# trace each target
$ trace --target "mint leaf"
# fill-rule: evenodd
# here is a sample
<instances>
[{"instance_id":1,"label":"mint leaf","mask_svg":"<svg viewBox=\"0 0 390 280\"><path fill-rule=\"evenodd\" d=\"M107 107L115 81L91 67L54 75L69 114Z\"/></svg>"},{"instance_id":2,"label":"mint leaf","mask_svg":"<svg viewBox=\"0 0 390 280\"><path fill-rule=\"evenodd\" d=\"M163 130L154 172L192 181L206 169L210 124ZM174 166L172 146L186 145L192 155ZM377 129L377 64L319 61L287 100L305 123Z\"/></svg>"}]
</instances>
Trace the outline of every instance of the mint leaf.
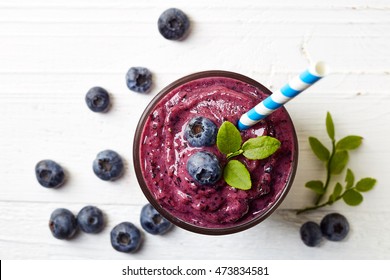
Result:
<instances>
[{"instance_id":1,"label":"mint leaf","mask_svg":"<svg viewBox=\"0 0 390 280\"><path fill-rule=\"evenodd\" d=\"M225 154L233 153L239 150L241 146L242 140L239 130L237 129L235 125L230 122L226 121L222 123L222 124L218 131L217 138L217 146L220 151Z\"/></svg>"},{"instance_id":2,"label":"mint leaf","mask_svg":"<svg viewBox=\"0 0 390 280\"><path fill-rule=\"evenodd\" d=\"M352 150L357 148L361 145L362 141L363 138L360 136L351 135L343 138L337 142L336 147L337 150Z\"/></svg>"},{"instance_id":3,"label":"mint leaf","mask_svg":"<svg viewBox=\"0 0 390 280\"><path fill-rule=\"evenodd\" d=\"M243 153L243 150L241 149L237 151L232 153L227 154L227 159L229 159L233 157L237 156Z\"/></svg>"},{"instance_id":4,"label":"mint leaf","mask_svg":"<svg viewBox=\"0 0 390 280\"><path fill-rule=\"evenodd\" d=\"M348 163L349 156L347 151L343 150L344 151L336 151L336 152L332 158L330 164L330 172L333 174L340 174Z\"/></svg>"},{"instance_id":5,"label":"mint leaf","mask_svg":"<svg viewBox=\"0 0 390 280\"><path fill-rule=\"evenodd\" d=\"M343 201L344 199L345 203L351 206L355 206L360 204L363 200L363 196L358 192L353 189L350 189L346 191L343 196Z\"/></svg>"},{"instance_id":6,"label":"mint leaf","mask_svg":"<svg viewBox=\"0 0 390 280\"><path fill-rule=\"evenodd\" d=\"M330 156L330 152L329 151L317 138L313 137L309 137L309 143L315 155L322 161L326 161L328 160Z\"/></svg>"},{"instance_id":7,"label":"mint leaf","mask_svg":"<svg viewBox=\"0 0 390 280\"><path fill-rule=\"evenodd\" d=\"M314 180L306 183L305 186L306 187L312 190L318 194L320 195L324 193L325 192L323 182L321 181Z\"/></svg>"},{"instance_id":8,"label":"mint leaf","mask_svg":"<svg viewBox=\"0 0 390 280\"><path fill-rule=\"evenodd\" d=\"M335 130L333 120L331 115L328 111L327 113L326 120L326 129L329 136L331 140L334 140L335 138Z\"/></svg>"},{"instance_id":9,"label":"mint leaf","mask_svg":"<svg viewBox=\"0 0 390 280\"><path fill-rule=\"evenodd\" d=\"M372 178L364 178L357 182L355 189L360 192L365 192L369 191L373 188L376 183L376 180Z\"/></svg>"},{"instance_id":10,"label":"mint leaf","mask_svg":"<svg viewBox=\"0 0 390 280\"><path fill-rule=\"evenodd\" d=\"M354 183L354 175L352 171L348 167L345 179L346 185L346 189L349 189L353 187Z\"/></svg>"},{"instance_id":11,"label":"mint leaf","mask_svg":"<svg viewBox=\"0 0 390 280\"><path fill-rule=\"evenodd\" d=\"M331 202L335 202L340 195L342 191L342 186L341 184L337 182L335 186L332 194L330 195L329 200Z\"/></svg>"},{"instance_id":12,"label":"mint leaf","mask_svg":"<svg viewBox=\"0 0 390 280\"><path fill-rule=\"evenodd\" d=\"M281 144L281 142L275 138L268 136L260 136L258 137L249 139L243 144L242 149L244 151L243 154L246 158L253 160L258 160L267 158L278 150Z\"/></svg>"},{"instance_id":13,"label":"mint leaf","mask_svg":"<svg viewBox=\"0 0 390 280\"><path fill-rule=\"evenodd\" d=\"M247 169L244 164L237 160L230 160L226 165L224 169L224 173L223 175L226 182L226 183L235 188L243 190L249 190L251 187L251 180L249 171Z\"/></svg>"}]
</instances>

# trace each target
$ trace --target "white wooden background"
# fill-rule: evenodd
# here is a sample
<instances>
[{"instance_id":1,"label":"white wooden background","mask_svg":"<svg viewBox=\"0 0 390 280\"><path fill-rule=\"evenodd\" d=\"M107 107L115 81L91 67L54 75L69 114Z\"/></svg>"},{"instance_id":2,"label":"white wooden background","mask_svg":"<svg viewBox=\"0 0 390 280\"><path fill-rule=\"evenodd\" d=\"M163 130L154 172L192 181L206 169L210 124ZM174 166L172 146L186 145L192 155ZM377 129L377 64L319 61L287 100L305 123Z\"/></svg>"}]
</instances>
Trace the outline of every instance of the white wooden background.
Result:
<instances>
[{"instance_id":1,"label":"white wooden background","mask_svg":"<svg viewBox=\"0 0 390 280\"><path fill-rule=\"evenodd\" d=\"M390 1L327 0L268 1L204 0L193 1L65 0L0 0L0 259L390 259L390 253L390 171ZM147 235L140 251L135 254L123 254L111 249L109 234L112 227L121 221L130 221L139 226L139 212L146 200L139 188L132 165L132 142L137 121L146 105L164 86L178 78L196 71L215 69L235 71L254 78L272 89L282 86L288 79L304 70L311 61L323 59L332 67L332 73L286 106L296 125L300 147L299 167L294 185L281 207L265 222L245 232L227 236L202 236L176 228L164 237ZM310 179L322 179L324 175L322 166L309 149L307 137L313 135L327 142L324 121L327 110L333 114L338 137L354 134L363 135L365 144L351 154L350 166L358 178L370 176L379 179L375 189L364 195L365 200L358 208L347 207L341 202L323 210L296 216L294 211L311 203L312 193L303 186ZM108 224L104 231L97 235L80 234L72 241L55 240L50 234L47 223L52 210L58 207L68 208L76 213L87 204L97 205L106 213ZM299 226L307 220L318 221L329 211L338 211L349 219L352 231L344 242L325 242L318 248L305 247L299 237ZM168 7L180 7L191 18L192 30L186 41L174 42L166 40L157 32L157 17ZM118 151L127 162L125 177L114 183L101 181L93 174L91 165L96 153L107 148ZM62 189L48 190L37 184L34 172L35 163L44 158L54 159L63 165L70 177ZM151 93L144 95L131 92L126 88L124 76L130 66L146 66L154 73L154 86ZM113 106L107 114L91 113L84 102L85 93L92 86L104 86L111 94Z\"/></svg>"}]
</instances>

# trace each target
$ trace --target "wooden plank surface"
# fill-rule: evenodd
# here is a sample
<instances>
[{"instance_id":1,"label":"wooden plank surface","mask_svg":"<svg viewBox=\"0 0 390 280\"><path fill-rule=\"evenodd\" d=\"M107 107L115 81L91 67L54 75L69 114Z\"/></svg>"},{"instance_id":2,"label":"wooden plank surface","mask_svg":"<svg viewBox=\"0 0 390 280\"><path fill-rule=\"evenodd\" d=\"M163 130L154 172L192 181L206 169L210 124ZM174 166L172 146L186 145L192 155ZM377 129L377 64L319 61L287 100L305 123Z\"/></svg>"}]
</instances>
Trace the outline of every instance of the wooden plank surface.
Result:
<instances>
[{"instance_id":1,"label":"wooden plank surface","mask_svg":"<svg viewBox=\"0 0 390 280\"><path fill-rule=\"evenodd\" d=\"M389 212L388 203L390 196L389 180L390 148L387 138L390 134L390 5L388 1L319 1L299 0L294 2L278 0L272 1L150 1L2 0L0 4L0 182L0 259L299 259L390 259ZM286 106L294 121L299 139L299 166L293 187L280 208L266 221L250 230L229 236L217 237L197 235L177 228L164 237L146 235L142 249L135 255L120 254L112 249L109 240L109 231L117 223L127 220L139 225L139 211L146 200L139 188L132 165L132 143L137 122L145 107L160 89L176 79L196 71L215 69L235 71L251 77L273 90L304 69L308 63L320 59L325 60L331 67L333 73ZM295 216L295 210L310 204L313 195L303 186L307 180L324 178L323 167L310 150L307 138L313 135L327 142L324 121L327 110L333 114L338 138L351 134L363 135L365 141L359 150L351 152L350 166L358 178L370 176L379 179L374 191L365 194L363 205L353 208L338 203L321 211ZM67 242L52 239L46 223L52 210L58 207L66 207L76 212L86 204L96 204L106 213L108 224L103 233L95 236L80 234L74 240ZM320 248L307 248L299 239L299 226L309 219L318 221L329 211L339 211L350 219L352 230L347 240L340 243L324 242ZM188 14L192 23L191 33L184 42L171 42L163 39L157 30L156 23L159 14L168 7L179 7ZM92 173L92 162L97 152L107 148L117 150L126 160L126 174L114 184L101 181ZM35 163L44 158L52 158L62 164L69 176L66 185L56 191L39 187L34 174ZM130 66L147 66L154 74L154 88L146 95L132 93L125 87L124 76ZM84 103L85 92L92 86L106 87L113 99L113 107L107 114L92 114Z\"/></svg>"}]
</instances>

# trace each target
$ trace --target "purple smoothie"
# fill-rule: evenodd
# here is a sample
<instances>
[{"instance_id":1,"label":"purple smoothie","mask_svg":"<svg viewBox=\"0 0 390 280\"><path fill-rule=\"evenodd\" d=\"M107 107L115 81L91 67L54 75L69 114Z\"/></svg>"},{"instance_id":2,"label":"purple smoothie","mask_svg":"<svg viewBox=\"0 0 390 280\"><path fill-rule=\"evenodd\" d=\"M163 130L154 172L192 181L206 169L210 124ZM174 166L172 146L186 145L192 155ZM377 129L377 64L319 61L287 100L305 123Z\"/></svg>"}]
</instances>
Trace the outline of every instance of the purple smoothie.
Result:
<instances>
[{"instance_id":1,"label":"purple smoothie","mask_svg":"<svg viewBox=\"0 0 390 280\"><path fill-rule=\"evenodd\" d=\"M282 195L286 194L295 171L297 147L295 130L290 118L285 109L281 108L262 121L247 130L241 132L243 141L253 137L264 135L275 137L282 143L278 151L267 159L259 160L249 160L241 156L234 158L239 160L246 165L251 175L252 189L245 191L230 187L222 178L213 186L203 186L196 183L187 171L186 164L189 157L199 151L207 151L217 155L222 168L226 165L226 156L220 153L216 145L209 147L190 147L184 136L184 130L188 121L197 116L207 117L219 127L225 120L236 124L240 116L267 97L270 92L263 87L255 86L239 80L223 76L219 77L214 76L192 80L172 89L164 96L154 103L144 121L140 137L138 150L140 168L142 172L142 179L147 187L148 191L147 197L158 206L181 222L204 228L213 229L228 228L247 223L257 217L268 213Z\"/></svg>"}]
</instances>

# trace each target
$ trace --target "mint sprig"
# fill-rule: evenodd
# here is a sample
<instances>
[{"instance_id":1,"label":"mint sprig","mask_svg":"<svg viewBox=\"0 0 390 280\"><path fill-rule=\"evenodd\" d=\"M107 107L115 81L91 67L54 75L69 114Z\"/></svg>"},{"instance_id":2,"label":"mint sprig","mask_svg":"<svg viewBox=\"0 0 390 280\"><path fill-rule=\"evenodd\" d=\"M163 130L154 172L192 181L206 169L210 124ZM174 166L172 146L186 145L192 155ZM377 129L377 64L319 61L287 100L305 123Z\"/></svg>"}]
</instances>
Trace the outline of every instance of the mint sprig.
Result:
<instances>
[{"instance_id":1,"label":"mint sprig","mask_svg":"<svg viewBox=\"0 0 390 280\"><path fill-rule=\"evenodd\" d=\"M318 180L313 180L306 183L305 186L313 191L317 194L317 198L314 206L313 206L298 210L297 214L333 204L335 202L341 199L347 204L351 206L359 205L363 200L363 196L361 193L371 190L376 183L375 179L367 177L360 180L354 186L355 176L351 169L348 168L345 177L345 186L338 182L335 183L333 190L326 201L322 202L323 198L326 194L334 176L341 174L348 164L349 158L349 151L356 149L361 145L363 138L360 136L354 135L350 135L336 141L335 135L335 126L331 115L328 111L326 118L326 130L331 142L331 151L315 137L309 137L309 143L312 150L319 160L325 162L326 174L325 182Z\"/></svg>"},{"instance_id":2,"label":"mint sprig","mask_svg":"<svg viewBox=\"0 0 390 280\"><path fill-rule=\"evenodd\" d=\"M270 156L278 150L281 144L280 141L275 138L268 136L257 136L259 137L249 139L242 144L242 138L240 132L232 122L224 121L218 131L216 144L220 152L226 155L228 161L224 169L223 175L226 183L235 188L244 190L248 190L251 188L252 184L249 171L244 164L237 160L232 160L230 159L241 154L247 158L253 160L257 160L264 159Z\"/></svg>"}]
</instances>

